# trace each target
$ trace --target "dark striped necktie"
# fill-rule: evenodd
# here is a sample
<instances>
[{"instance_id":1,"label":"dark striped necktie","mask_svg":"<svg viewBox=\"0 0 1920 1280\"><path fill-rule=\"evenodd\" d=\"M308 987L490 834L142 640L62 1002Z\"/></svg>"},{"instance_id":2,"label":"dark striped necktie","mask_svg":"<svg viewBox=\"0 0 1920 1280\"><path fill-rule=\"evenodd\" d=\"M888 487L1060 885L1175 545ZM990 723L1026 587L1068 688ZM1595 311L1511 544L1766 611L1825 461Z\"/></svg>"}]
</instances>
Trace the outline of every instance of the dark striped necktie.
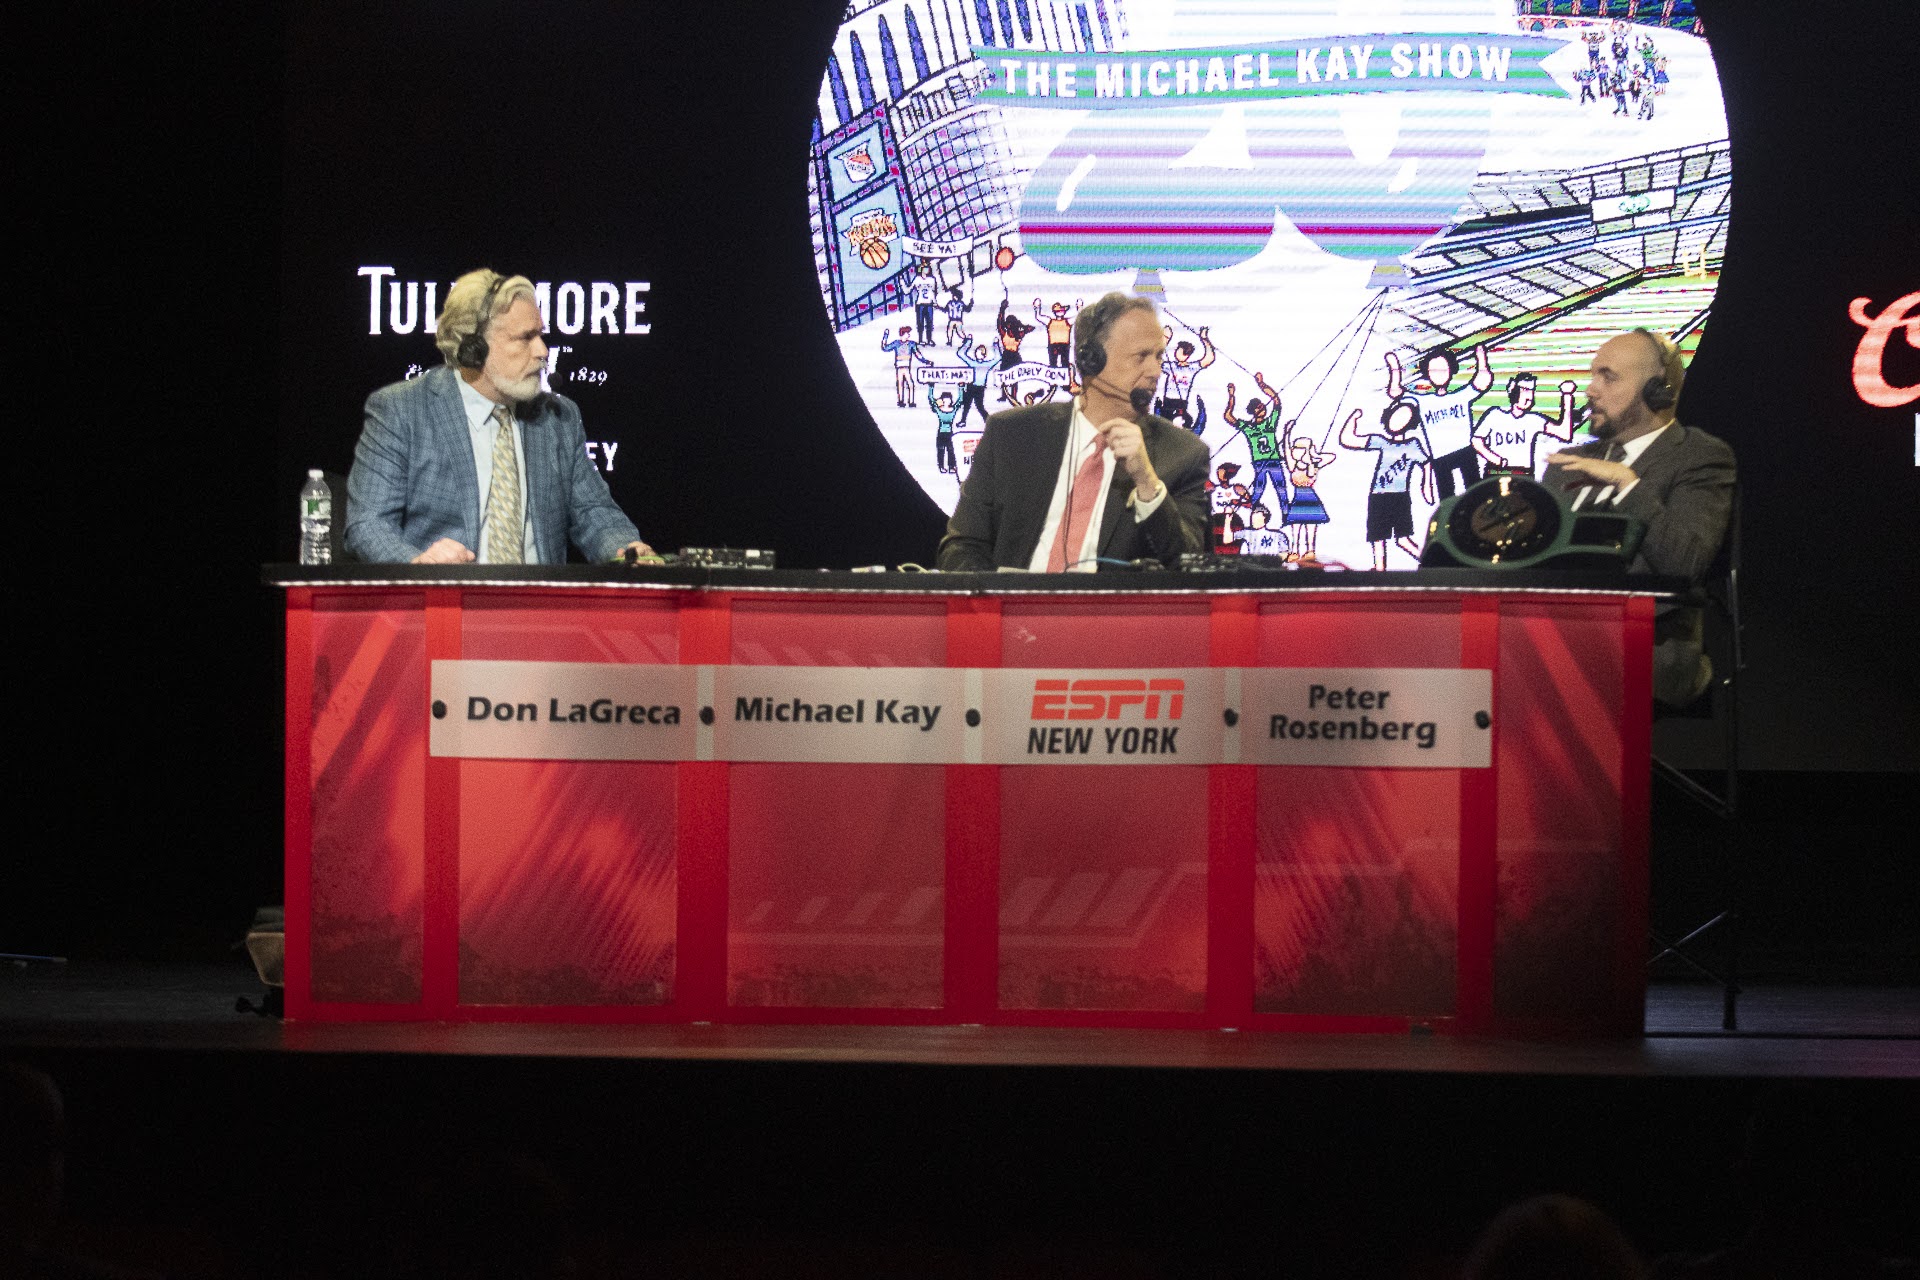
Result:
<instances>
[{"instance_id":1,"label":"dark striped necktie","mask_svg":"<svg viewBox=\"0 0 1920 1280\"><path fill-rule=\"evenodd\" d=\"M1575 511L1600 506L1603 498L1610 504L1613 494L1613 485L1589 484L1580 487L1574 491L1571 507ZM1625 447L1617 442L1610 442L1603 455L1605 461L1619 463L1625 460Z\"/></svg>"}]
</instances>

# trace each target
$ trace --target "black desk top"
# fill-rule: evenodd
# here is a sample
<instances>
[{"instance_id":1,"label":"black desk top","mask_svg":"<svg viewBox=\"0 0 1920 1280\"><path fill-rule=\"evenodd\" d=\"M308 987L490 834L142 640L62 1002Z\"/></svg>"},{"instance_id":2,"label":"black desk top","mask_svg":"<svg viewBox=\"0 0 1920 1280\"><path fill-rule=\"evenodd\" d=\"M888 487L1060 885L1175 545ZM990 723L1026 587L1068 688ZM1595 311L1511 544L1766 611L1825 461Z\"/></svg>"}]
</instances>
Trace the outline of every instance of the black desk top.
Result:
<instances>
[{"instance_id":1,"label":"black desk top","mask_svg":"<svg viewBox=\"0 0 1920 1280\"><path fill-rule=\"evenodd\" d=\"M263 583L277 588L423 588L428 586L505 588L842 592L852 594L958 595L1272 593L1592 594L1613 597L1640 595L1669 599L1689 594L1684 579L1592 571L1441 569L1375 572L1244 567L1202 572L1155 570L1049 574L720 569L649 565L371 565L358 563L317 566L280 564L263 566Z\"/></svg>"}]
</instances>

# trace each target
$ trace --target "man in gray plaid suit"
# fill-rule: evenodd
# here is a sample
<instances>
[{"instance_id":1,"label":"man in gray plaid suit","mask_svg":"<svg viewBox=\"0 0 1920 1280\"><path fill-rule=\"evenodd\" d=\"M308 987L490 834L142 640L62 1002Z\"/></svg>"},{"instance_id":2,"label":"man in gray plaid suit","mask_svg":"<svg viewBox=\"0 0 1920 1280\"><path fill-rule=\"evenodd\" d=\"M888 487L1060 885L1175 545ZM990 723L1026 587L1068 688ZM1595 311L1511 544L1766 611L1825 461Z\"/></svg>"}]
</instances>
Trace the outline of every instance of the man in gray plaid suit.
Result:
<instances>
[{"instance_id":1,"label":"man in gray plaid suit","mask_svg":"<svg viewBox=\"0 0 1920 1280\"><path fill-rule=\"evenodd\" d=\"M414 379L381 388L369 397L349 479L345 544L360 560L377 563L563 563L569 541L591 561L613 561L629 548L651 555L587 454L579 409L570 399L540 389L547 352L533 286L526 278L481 269L461 277L451 289L435 335L446 365Z\"/></svg>"}]
</instances>

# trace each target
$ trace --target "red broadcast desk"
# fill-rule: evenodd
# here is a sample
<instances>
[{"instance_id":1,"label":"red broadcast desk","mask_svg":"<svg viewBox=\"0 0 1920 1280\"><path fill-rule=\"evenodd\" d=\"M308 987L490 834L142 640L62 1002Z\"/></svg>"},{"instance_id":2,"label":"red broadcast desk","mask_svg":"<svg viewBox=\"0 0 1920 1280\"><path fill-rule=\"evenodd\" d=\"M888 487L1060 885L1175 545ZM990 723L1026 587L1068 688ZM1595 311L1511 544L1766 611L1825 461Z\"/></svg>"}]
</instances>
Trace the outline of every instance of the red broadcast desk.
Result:
<instances>
[{"instance_id":1,"label":"red broadcast desk","mask_svg":"<svg viewBox=\"0 0 1920 1280\"><path fill-rule=\"evenodd\" d=\"M1022 576L344 565L267 571L286 594L286 1011L293 1019L962 1024L1638 1035L1644 997L1652 611L1670 583L1507 573L1269 573Z\"/></svg>"}]
</instances>

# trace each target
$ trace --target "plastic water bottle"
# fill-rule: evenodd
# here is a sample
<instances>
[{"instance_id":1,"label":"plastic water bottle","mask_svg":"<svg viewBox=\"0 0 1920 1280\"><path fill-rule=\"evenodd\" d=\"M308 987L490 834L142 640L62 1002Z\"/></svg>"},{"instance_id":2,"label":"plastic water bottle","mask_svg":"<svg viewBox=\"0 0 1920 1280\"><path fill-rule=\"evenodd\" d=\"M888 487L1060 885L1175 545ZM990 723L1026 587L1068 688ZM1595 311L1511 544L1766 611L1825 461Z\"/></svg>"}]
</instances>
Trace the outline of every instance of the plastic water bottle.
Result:
<instances>
[{"instance_id":1,"label":"plastic water bottle","mask_svg":"<svg viewBox=\"0 0 1920 1280\"><path fill-rule=\"evenodd\" d=\"M330 537L332 516L331 494L320 469L311 469L300 495L300 543L299 562L304 565L322 565L331 563Z\"/></svg>"}]
</instances>

